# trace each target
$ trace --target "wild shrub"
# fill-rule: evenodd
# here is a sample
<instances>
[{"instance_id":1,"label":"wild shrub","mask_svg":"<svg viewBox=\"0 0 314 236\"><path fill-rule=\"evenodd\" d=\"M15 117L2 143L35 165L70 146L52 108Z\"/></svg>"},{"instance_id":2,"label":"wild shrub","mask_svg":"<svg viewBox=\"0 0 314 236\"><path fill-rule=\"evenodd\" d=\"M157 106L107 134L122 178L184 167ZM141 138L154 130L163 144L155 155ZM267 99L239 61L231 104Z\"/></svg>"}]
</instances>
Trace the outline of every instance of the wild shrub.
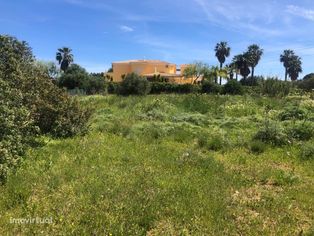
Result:
<instances>
[{"instance_id":1,"label":"wild shrub","mask_svg":"<svg viewBox=\"0 0 314 236\"><path fill-rule=\"evenodd\" d=\"M121 95L146 95L150 92L151 88L150 82L145 78L138 75L134 73L133 73L125 76L119 87L118 92Z\"/></svg>"},{"instance_id":2,"label":"wild shrub","mask_svg":"<svg viewBox=\"0 0 314 236\"><path fill-rule=\"evenodd\" d=\"M215 83L214 83L206 80L202 82L201 87L201 92L203 93L212 94L210 93L214 94L218 94L222 92L222 87L219 85Z\"/></svg>"},{"instance_id":3,"label":"wild shrub","mask_svg":"<svg viewBox=\"0 0 314 236\"><path fill-rule=\"evenodd\" d=\"M198 85L188 84L178 84L162 82L152 82L151 85L151 94L171 93L176 93L185 94L192 93L196 93L200 91L200 87Z\"/></svg>"},{"instance_id":4,"label":"wild shrub","mask_svg":"<svg viewBox=\"0 0 314 236\"><path fill-rule=\"evenodd\" d=\"M314 126L312 123L308 122L298 122L290 124L289 125L286 132L289 138L295 139L298 140L310 140L314 135Z\"/></svg>"},{"instance_id":5,"label":"wild shrub","mask_svg":"<svg viewBox=\"0 0 314 236\"><path fill-rule=\"evenodd\" d=\"M242 95L243 93L243 89L242 85L238 82L234 80L229 80L223 87L223 93L227 94L236 95Z\"/></svg>"},{"instance_id":6,"label":"wild shrub","mask_svg":"<svg viewBox=\"0 0 314 236\"><path fill-rule=\"evenodd\" d=\"M264 142L258 140L254 140L249 144L249 148L252 153L258 154L262 153L266 150L266 146Z\"/></svg>"},{"instance_id":7,"label":"wild shrub","mask_svg":"<svg viewBox=\"0 0 314 236\"><path fill-rule=\"evenodd\" d=\"M3 183L6 177L9 170L14 168L18 165L20 158L24 153L29 143L33 141L36 131L33 120L29 111L23 104L22 94L18 90L10 88L6 82L0 77L0 184Z\"/></svg>"},{"instance_id":8,"label":"wild shrub","mask_svg":"<svg viewBox=\"0 0 314 236\"><path fill-rule=\"evenodd\" d=\"M228 143L225 137L222 133L218 131L214 131L213 133L209 134L207 134L201 133L198 138L198 143L199 147L204 148L208 150L217 151L221 150L227 147L228 147Z\"/></svg>"},{"instance_id":9,"label":"wild shrub","mask_svg":"<svg viewBox=\"0 0 314 236\"><path fill-rule=\"evenodd\" d=\"M74 101L65 92L54 85L46 70L42 71L36 64L30 48L26 42L21 42L13 37L0 35L0 64L1 110L0 115L1 123L0 127L1 139L1 152L2 152L0 164L2 169L9 169L17 164L17 159L22 155L28 143L37 132L50 134L57 137L66 137L81 133L85 128L86 122L89 117L89 113L81 108L78 103ZM2 171L2 178L4 178L6 171Z\"/></svg>"},{"instance_id":10,"label":"wild shrub","mask_svg":"<svg viewBox=\"0 0 314 236\"><path fill-rule=\"evenodd\" d=\"M314 143L312 142L308 142L310 143L307 143L301 146L300 155L301 160L305 160L305 161L309 160L313 160L314 158Z\"/></svg>"},{"instance_id":11,"label":"wild shrub","mask_svg":"<svg viewBox=\"0 0 314 236\"><path fill-rule=\"evenodd\" d=\"M258 132L254 135L253 140L257 140L266 143L276 146L280 146L284 145L288 143L288 138L283 129L281 128L277 125L272 123L273 124L270 124L257 131Z\"/></svg>"},{"instance_id":12,"label":"wild shrub","mask_svg":"<svg viewBox=\"0 0 314 236\"><path fill-rule=\"evenodd\" d=\"M86 89L86 93L89 95L97 94L101 94L105 93L107 84L105 82L105 78L102 76L94 75L90 75L88 80L87 82Z\"/></svg>"},{"instance_id":13,"label":"wild shrub","mask_svg":"<svg viewBox=\"0 0 314 236\"><path fill-rule=\"evenodd\" d=\"M252 78L253 77L242 78L239 82L242 84L240 85L247 86L258 86L260 82L261 83L262 82L264 78L261 76L255 76Z\"/></svg>"},{"instance_id":14,"label":"wild shrub","mask_svg":"<svg viewBox=\"0 0 314 236\"><path fill-rule=\"evenodd\" d=\"M80 66L76 64L73 64L69 66L69 67L66 71L66 72L62 74L58 80L58 83L59 87L63 88L64 87L70 90L73 89L77 88L79 89L83 89L86 91L88 84L88 80L90 79L89 75L85 69Z\"/></svg>"},{"instance_id":15,"label":"wild shrub","mask_svg":"<svg viewBox=\"0 0 314 236\"><path fill-rule=\"evenodd\" d=\"M301 120L305 118L306 116L306 111L303 109L297 106L292 106L294 107L289 107L287 108L279 114L279 118L281 121L290 120Z\"/></svg>"},{"instance_id":16,"label":"wild shrub","mask_svg":"<svg viewBox=\"0 0 314 236\"><path fill-rule=\"evenodd\" d=\"M306 91L313 91L314 89L314 73L312 73L307 75L303 78L304 79L296 82L298 83L296 83L299 88Z\"/></svg>"},{"instance_id":17,"label":"wild shrub","mask_svg":"<svg viewBox=\"0 0 314 236\"><path fill-rule=\"evenodd\" d=\"M272 97L283 97L289 95L290 91L292 90L293 86L291 82L282 81L277 79L278 78L268 78L258 85L260 86L259 87L261 94Z\"/></svg>"}]
</instances>

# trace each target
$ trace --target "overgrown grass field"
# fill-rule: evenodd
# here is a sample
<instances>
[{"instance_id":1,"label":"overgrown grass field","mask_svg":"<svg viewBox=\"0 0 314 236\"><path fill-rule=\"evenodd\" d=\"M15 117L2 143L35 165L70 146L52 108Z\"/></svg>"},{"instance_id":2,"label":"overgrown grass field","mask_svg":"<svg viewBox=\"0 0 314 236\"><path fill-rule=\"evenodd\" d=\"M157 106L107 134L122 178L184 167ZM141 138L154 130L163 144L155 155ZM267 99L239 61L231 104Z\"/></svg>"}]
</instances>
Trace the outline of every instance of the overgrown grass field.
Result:
<instances>
[{"instance_id":1,"label":"overgrown grass field","mask_svg":"<svg viewBox=\"0 0 314 236\"><path fill-rule=\"evenodd\" d=\"M314 141L312 133L314 101L309 97L292 96L284 98L273 98L245 96L231 96L190 94L186 95L164 95L140 97L92 96L80 98L82 104L94 110L88 134L82 137L58 140L44 137L45 145L30 150L16 173L10 174L7 183L0 187L0 235L206 235L314 235L314 207ZM10 224L10 218L52 217L52 224ZM260 130L268 131L261 134L256 135Z\"/></svg>"}]
</instances>

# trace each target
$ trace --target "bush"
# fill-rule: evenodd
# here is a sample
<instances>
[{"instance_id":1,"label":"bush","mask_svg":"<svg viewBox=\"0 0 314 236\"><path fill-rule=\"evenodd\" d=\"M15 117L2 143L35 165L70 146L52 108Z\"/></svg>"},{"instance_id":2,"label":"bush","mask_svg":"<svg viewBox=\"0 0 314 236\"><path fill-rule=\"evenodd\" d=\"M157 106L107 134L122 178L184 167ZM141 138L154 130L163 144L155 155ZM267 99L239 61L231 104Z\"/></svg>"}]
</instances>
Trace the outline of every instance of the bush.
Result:
<instances>
[{"instance_id":1,"label":"bush","mask_svg":"<svg viewBox=\"0 0 314 236\"><path fill-rule=\"evenodd\" d=\"M297 106L292 106L294 107L289 107L285 110L280 113L279 115L279 119L282 121L289 120L293 120L293 119L297 120L301 120L305 118L306 116L306 111L302 109Z\"/></svg>"},{"instance_id":2,"label":"bush","mask_svg":"<svg viewBox=\"0 0 314 236\"><path fill-rule=\"evenodd\" d=\"M145 78L142 77L134 73L133 73L125 76L119 87L118 92L121 95L146 95L150 92L151 88L150 82Z\"/></svg>"},{"instance_id":3,"label":"bush","mask_svg":"<svg viewBox=\"0 0 314 236\"><path fill-rule=\"evenodd\" d=\"M109 82L107 86L107 92L110 94L116 94L118 93L119 83L115 82Z\"/></svg>"},{"instance_id":4,"label":"bush","mask_svg":"<svg viewBox=\"0 0 314 236\"><path fill-rule=\"evenodd\" d=\"M0 169L1 181L5 178L7 171L17 166L20 156L22 156L27 146L39 132L43 133L47 133L57 137L68 137L80 133L86 129L86 123L89 117L90 112L81 109L80 105L54 84L46 70L41 70L36 64L31 50L26 42L19 42L16 38L0 35L0 121Z\"/></svg>"},{"instance_id":5,"label":"bush","mask_svg":"<svg viewBox=\"0 0 314 236\"><path fill-rule=\"evenodd\" d=\"M151 94L171 93L179 93L183 94L194 93L198 92L200 89L198 85L188 84L182 84L164 83L160 83L155 82L151 83Z\"/></svg>"},{"instance_id":6,"label":"bush","mask_svg":"<svg viewBox=\"0 0 314 236\"><path fill-rule=\"evenodd\" d=\"M304 144L306 145L302 145L300 153L300 158L303 160L313 160L314 158L314 143L312 142L308 143Z\"/></svg>"},{"instance_id":7,"label":"bush","mask_svg":"<svg viewBox=\"0 0 314 236\"><path fill-rule=\"evenodd\" d=\"M299 122L291 125L290 124L287 130L287 135L291 138L299 140L310 140L314 135L314 126L310 123Z\"/></svg>"},{"instance_id":8,"label":"bush","mask_svg":"<svg viewBox=\"0 0 314 236\"><path fill-rule=\"evenodd\" d=\"M217 94L221 93L222 89L222 87L220 85L213 83L209 81L203 81L201 87L201 91L202 93L206 93L208 94L210 93Z\"/></svg>"},{"instance_id":9,"label":"bush","mask_svg":"<svg viewBox=\"0 0 314 236\"><path fill-rule=\"evenodd\" d=\"M312 73L307 75L302 79L304 80L297 81L297 86L301 89L307 91L313 91L314 89L314 73Z\"/></svg>"},{"instance_id":10,"label":"bush","mask_svg":"<svg viewBox=\"0 0 314 236\"><path fill-rule=\"evenodd\" d=\"M88 73L87 73L85 69L80 66L76 64L72 64L66 71L65 73L61 75L61 76L58 80L58 84L60 88L64 87L70 90L77 88L86 90L87 86L88 86L88 82L90 78Z\"/></svg>"},{"instance_id":11,"label":"bush","mask_svg":"<svg viewBox=\"0 0 314 236\"><path fill-rule=\"evenodd\" d=\"M288 139L287 136L282 129L281 129L277 126L273 124L268 124L270 125L265 126L254 135L253 140L255 140L270 144L276 146L280 146L284 145L288 143Z\"/></svg>"},{"instance_id":12,"label":"bush","mask_svg":"<svg viewBox=\"0 0 314 236\"><path fill-rule=\"evenodd\" d=\"M246 86L257 86L263 81L263 77L262 76L258 77L254 76L252 79L252 77L244 78L240 80L241 85Z\"/></svg>"},{"instance_id":13,"label":"bush","mask_svg":"<svg viewBox=\"0 0 314 236\"><path fill-rule=\"evenodd\" d=\"M266 150L266 146L264 142L256 140L255 140L251 142L249 147L251 152L254 153L258 154L262 153Z\"/></svg>"},{"instance_id":14,"label":"bush","mask_svg":"<svg viewBox=\"0 0 314 236\"><path fill-rule=\"evenodd\" d=\"M32 141L36 130L34 124L34 122L28 109L23 106L22 94L16 89L12 89L0 76L0 146L0 184L3 183L9 170L14 168L19 164L20 157L24 152L28 144L28 143Z\"/></svg>"},{"instance_id":15,"label":"bush","mask_svg":"<svg viewBox=\"0 0 314 236\"><path fill-rule=\"evenodd\" d=\"M201 134L199 138L198 139L198 143L199 147L204 148L205 148L208 150L218 151L226 147L227 145L228 147L227 142L223 135L219 132L215 132L209 135L207 134Z\"/></svg>"},{"instance_id":16,"label":"bush","mask_svg":"<svg viewBox=\"0 0 314 236\"><path fill-rule=\"evenodd\" d=\"M94 75L90 75L88 80L87 83L86 88L86 92L88 95L97 94L101 94L105 92L106 88L105 78L102 76Z\"/></svg>"},{"instance_id":17,"label":"bush","mask_svg":"<svg viewBox=\"0 0 314 236\"><path fill-rule=\"evenodd\" d=\"M276 78L268 78L262 82L259 86L261 94L266 95L272 97L281 97L289 95L290 92L292 88L292 83L290 82L283 81L279 80Z\"/></svg>"},{"instance_id":18,"label":"bush","mask_svg":"<svg viewBox=\"0 0 314 236\"><path fill-rule=\"evenodd\" d=\"M229 80L223 87L223 92L226 94L239 95L243 94L243 89L242 85L238 82L234 80Z\"/></svg>"}]
</instances>

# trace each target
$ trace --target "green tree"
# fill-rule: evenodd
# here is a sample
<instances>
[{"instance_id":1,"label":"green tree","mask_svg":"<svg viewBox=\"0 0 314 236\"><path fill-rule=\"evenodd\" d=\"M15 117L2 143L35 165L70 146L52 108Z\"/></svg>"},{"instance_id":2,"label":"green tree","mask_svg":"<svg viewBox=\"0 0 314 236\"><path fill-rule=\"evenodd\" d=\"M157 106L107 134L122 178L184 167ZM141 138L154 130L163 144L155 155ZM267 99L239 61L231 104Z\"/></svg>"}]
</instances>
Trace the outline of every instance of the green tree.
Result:
<instances>
[{"instance_id":1,"label":"green tree","mask_svg":"<svg viewBox=\"0 0 314 236\"><path fill-rule=\"evenodd\" d=\"M246 54L244 53L245 54L241 54L234 57L234 62L241 75L242 75L245 80L250 73L249 64Z\"/></svg>"},{"instance_id":2,"label":"green tree","mask_svg":"<svg viewBox=\"0 0 314 236\"><path fill-rule=\"evenodd\" d=\"M61 75L61 72L59 68L58 69L55 63L50 61L37 61L36 65L39 67L39 71L40 70L47 74L48 77L54 80L58 79Z\"/></svg>"},{"instance_id":3,"label":"green tree","mask_svg":"<svg viewBox=\"0 0 314 236\"><path fill-rule=\"evenodd\" d=\"M76 88L85 90L87 86L89 78L90 77L86 70L80 66L76 64L72 64L67 70L66 72L62 74L60 78L58 79L58 83L59 87L64 87L71 90Z\"/></svg>"},{"instance_id":4,"label":"green tree","mask_svg":"<svg viewBox=\"0 0 314 236\"><path fill-rule=\"evenodd\" d=\"M296 55L292 55L294 56L291 56L288 67L287 72L292 81L294 81L298 79L299 73L302 73L302 62L300 57Z\"/></svg>"},{"instance_id":5,"label":"green tree","mask_svg":"<svg viewBox=\"0 0 314 236\"><path fill-rule=\"evenodd\" d=\"M254 75L255 67L257 66L260 60L262 55L263 55L263 49L261 49L258 45L254 44L249 46L247 52L245 54L246 57L249 65L251 68L251 76L253 79Z\"/></svg>"},{"instance_id":6,"label":"green tree","mask_svg":"<svg viewBox=\"0 0 314 236\"><path fill-rule=\"evenodd\" d=\"M294 51L292 50L284 50L284 51L280 56L280 62L283 63L283 64L285 68L285 81L287 81L288 75L288 71L289 65L291 61L291 57L292 59L295 55Z\"/></svg>"},{"instance_id":7,"label":"green tree","mask_svg":"<svg viewBox=\"0 0 314 236\"><path fill-rule=\"evenodd\" d=\"M202 79L202 80L210 73L210 69L208 65L206 63L200 62L196 62L192 64L191 64L184 69L183 73L182 73L184 77L189 78L194 78L193 83L196 83L197 80Z\"/></svg>"},{"instance_id":8,"label":"green tree","mask_svg":"<svg viewBox=\"0 0 314 236\"><path fill-rule=\"evenodd\" d=\"M227 42L219 42L221 43L217 43L215 49L215 55L217 58L220 64L220 69L222 69L223 65L225 62L226 58L230 56L230 53L231 49L228 45ZM222 77L220 77L220 84L221 86L221 81Z\"/></svg>"},{"instance_id":9,"label":"green tree","mask_svg":"<svg viewBox=\"0 0 314 236\"><path fill-rule=\"evenodd\" d=\"M67 47L62 47L64 48L59 48L56 54L56 59L58 62L60 66L60 69L65 72L73 61L74 61L74 58L72 53L72 49L71 49Z\"/></svg>"}]
</instances>

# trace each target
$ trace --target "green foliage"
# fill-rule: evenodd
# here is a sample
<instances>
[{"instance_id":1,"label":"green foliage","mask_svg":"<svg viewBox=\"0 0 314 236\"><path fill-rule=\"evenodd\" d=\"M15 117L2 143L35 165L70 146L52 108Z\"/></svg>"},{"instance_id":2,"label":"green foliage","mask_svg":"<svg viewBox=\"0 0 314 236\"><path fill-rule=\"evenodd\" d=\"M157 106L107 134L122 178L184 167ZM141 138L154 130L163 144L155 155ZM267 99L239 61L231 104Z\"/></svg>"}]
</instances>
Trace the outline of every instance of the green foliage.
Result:
<instances>
[{"instance_id":1,"label":"green foliage","mask_svg":"<svg viewBox=\"0 0 314 236\"><path fill-rule=\"evenodd\" d=\"M223 87L223 92L226 94L239 95L243 94L243 89L242 85L238 82L234 80L231 80L227 82Z\"/></svg>"},{"instance_id":2,"label":"green foliage","mask_svg":"<svg viewBox=\"0 0 314 236\"><path fill-rule=\"evenodd\" d=\"M184 77L189 78L194 78L194 82L192 83L195 83L198 79L202 77L202 76L205 77L210 73L210 69L208 65L206 63L200 62L196 62L192 64L191 64L186 67L182 73Z\"/></svg>"},{"instance_id":3,"label":"green foliage","mask_svg":"<svg viewBox=\"0 0 314 236\"><path fill-rule=\"evenodd\" d=\"M109 94L116 94L118 93L119 83L113 82L109 82L107 86L107 90Z\"/></svg>"},{"instance_id":4,"label":"green foliage","mask_svg":"<svg viewBox=\"0 0 314 236\"><path fill-rule=\"evenodd\" d=\"M241 85L246 86L257 86L265 79L261 76L256 76L252 77L242 78L240 81Z\"/></svg>"},{"instance_id":5,"label":"green foliage","mask_svg":"<svg viewBox=\"0 0 314 236\"><path fill-rule=\"evenodd\" d=\"M99 75L90 75L88 80L87 83L86 88L86 92L88 95L99 94L103 94L105 93L107 84L106 85L105 79L103 76Z\"/></svg>"},{"instance_id":6,"label":"green foliage","mask_svg":"<svg viewBox=\"0 0 314 236\"><path fill-rule=\"evenodd\" d=\"M312 73L307 75L302 79L304 80L298 81L297 82L297 86L301 89L307 91L313 91L314 89L314 73Z\"/></svg>"},{"instance_id":7,"label":"green foliage","mask_svg":"<svg viewBox=\"0 0 314 236\"><path fill-rule=\"evenodd\" d=\"M228 147L228 143L226 139L224 134L220 131L214 131L213 133L207 134L201 133L198 138L198 143L199 147L204 148L208 150L217 151L224 149L225 149Z\"/></svg>"},{"instance_id":8,"label":"green foliage","mask_svg":"<svg viewBox=\"0 0 314 236\"><path fill-rule=\"evenodd\" d=\"M184 94L197 92L199 91L199 87L198 85L188 84L181 84L163 83L158 83L154 82L156 83L151 83L151 89L150 93L152 94L171 93L177 93Z\"/></svg>"},{"instance_id":9,"label":"green foliage","mask_svg":"<svg viewBox=\"0 0 314 236\"><path fill-rule=\"evenodd\" d=\"M279 114L279 118L281 121L290 120L303 120L306 116L306 111L298 106L292 106L287 108Z\"/></svg>"},{"instance_id":10,"label":"green foliage","mask_svg":"<svg viewBox=\"0 0 314 236\"><path fill-rule=\"evenodd\" d=\"M254 135L253 140L256 140L276 146L280 146L284 145L288 143L288 138L283 129L279 126L275 124L271 123L269 124L268 124L264 127L262 129L258 130L256 134Z\"/></svg>"},{"instance_id":11,"label":"green foliage","mask_svg":"<svg viewBox=\"0 0 314 236\"><path fill-rule=\"evenodd\" d=\"M202 82L201 87L201 92L204 93L210 94L210 93L214 94L218 94L222 92L222 87L219 85L215 83L214 83L206 80Z\"/></svg>"},{"instance_id":12,"label":"green foliage","mask_svg":"<svg viewBox=\"0 0 314 236\"><path fill-rule=\"evenodd\" d=\"M150 92L151 88L151 84L150 83L147 79L140 76L134 73L133 73L125 76L119 87L118 92L121 95L146 95Z\"/></svg>"},{"instance_id":13,"label":"green foliage","mask_svg":"<svg viewBox=\"0 0 314 236\"><path fill-rule=\"evenodd\" d=\"M314 143L312 142L308 142L301 146L300 155L301 160L306 160L304 161L310 160L314 160Z\"/></svg>"},{"instance_id":14,"label":"green foliage","mask_svg":"<svg viewBox=\"0 0 314 236\"><path fill-rule=\"evenodd\" d=\"M291 124L289 124L286 131L289 138L292 138L298 140L310 140L313 136L314 138L314 126L312 123L308 122L305 122L301 121L303 122L298 122Z\"/></svg>"},{"instance_id":15,"label":"green foliage","mask_svg":"<svg viewBox=\"0 0 314 236\"><path fill-rule=\"evenodd\" d=\"M23 106L23 100L21 92L16 89L12 88L0 77L0 146L0 184L4 182L9 171L10 170L16 168L19 163L20 158L23 154L29 143L33 141L33 138L36 131L33 120L29 111L26 107Z\"/></svg>"},{"instance_id":16,"label":"green foliage","mask_svg":"<svg viewBox=\"0 0 314 236\"><path fill-rule=\"evenodd\" d=\"M67 47L62 47L64 48L59 48L56 54L56 59L58 62L62 71L66 72L72 62L74 61L74 57L72 53L72 49L71 49Z\"/></svg>"},{"instance_id":17,"label":"green foliage","mask_svg":"<svg viewBox=\"0 0 314 236\"><path fill-rule=\"evenodd\" d=\"M281 97L289 95L289 94L292 89L292 84L289 82L282 81L277 79L278 78L268 78L262 82L259 86L261 94L266 95L272 97Z\"/></svg>"},{"instance_id":18,"label":"green foliage","mask_svg":"<svg viewBox=\"0 0 314 236\"><path fill-rule=\"evenodd\" d=\"M19 158L23 155L25 150L38 132L44 134L48 133L56 137L67 137L79 133L84 129L89 113L81 109L80 105L53 84L51 79L47 70L35 63L35 60L29 47L26 42L19 42L16 38L0 35L0 87L1 93L0 114L1 126L0 124L1 142L0 146L1 151L0 170L1 179L4 179L8 170L17 166Z\"/></svg>"},{"instance_id":19,"label":"green foliage","mask_svg":"<svg viewBox=\"0 0 314 236\"><path fill-rule=\"evenodd\" d=\"M58 84L61 88L64 87L70 90L76 88L85 90L87 88L89 77L89 75L85 69L80 66L76 64L72 64L66 71L66 72L62 74L62 75L58 80Z\"/></svg>"},{"instance_id":20,"label":"green foliage","mask_svg":"<svg viewBox=\"0 0 314 236\"><path fill-rule=\"evenodd\" d=\"M266 148L266 146L264 142L258 140L254 140L249 144L249 148L251 152L256 154L260 154L264 152L265 152Z\"/></svg>"}]
</instances>

